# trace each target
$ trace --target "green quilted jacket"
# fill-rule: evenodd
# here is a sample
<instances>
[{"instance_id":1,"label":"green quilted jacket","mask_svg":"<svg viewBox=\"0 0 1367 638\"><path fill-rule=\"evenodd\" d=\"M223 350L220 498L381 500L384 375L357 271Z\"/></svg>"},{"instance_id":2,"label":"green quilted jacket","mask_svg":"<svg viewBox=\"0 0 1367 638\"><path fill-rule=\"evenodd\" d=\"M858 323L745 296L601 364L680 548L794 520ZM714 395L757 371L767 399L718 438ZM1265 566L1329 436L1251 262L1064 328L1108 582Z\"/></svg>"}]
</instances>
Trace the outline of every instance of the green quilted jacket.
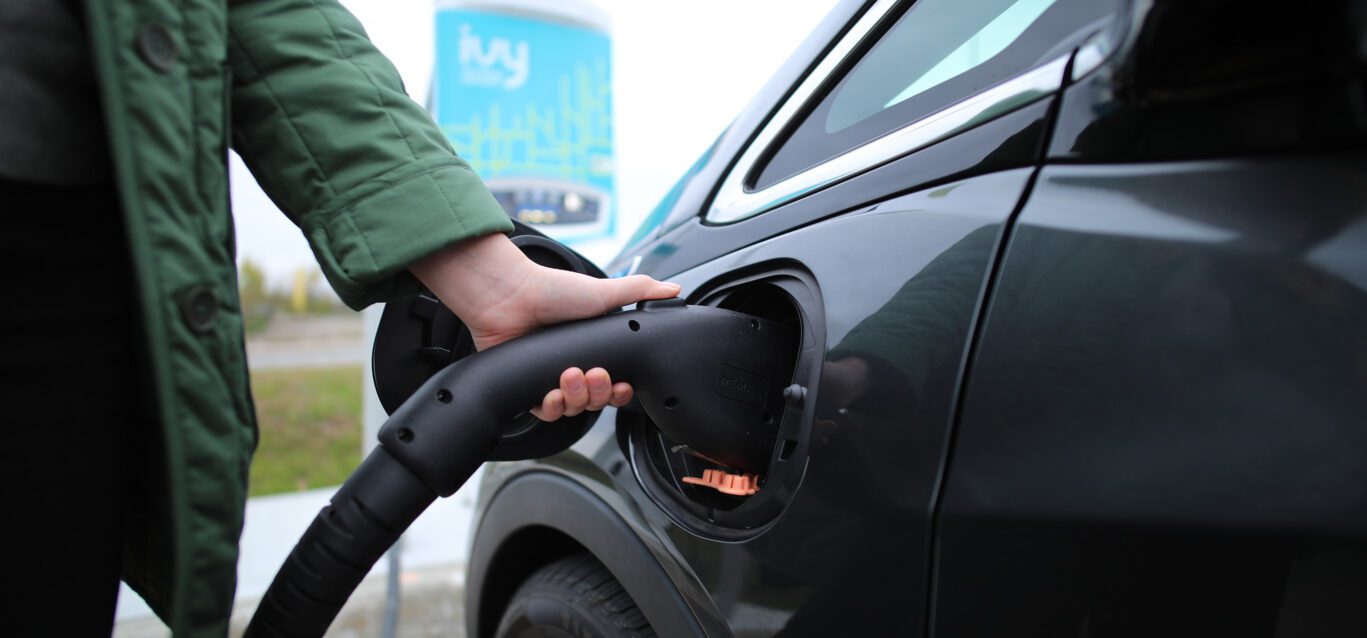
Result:
<instances>
[{"instance_id":1,"label":"green quilted jacket","mask_svg":"<svg viewBox=\"0 0 1367 638\"><path fill-rule=\"evenodd\" d=\"M232 600L249 462L257 437L246 372L225 156L230 143L239 152L265 190L306 236L329 282L349 306L359 308L415 289L406 265L455 241L512 228L505 214L422 109L407 97L396 70L375 48L356 19L333 0L86 0L87 22L139 295L137 305L153 375L155 432L137 501L129 508L124 577L179 636L224 636Z\"/></svg>"}]
</instances>

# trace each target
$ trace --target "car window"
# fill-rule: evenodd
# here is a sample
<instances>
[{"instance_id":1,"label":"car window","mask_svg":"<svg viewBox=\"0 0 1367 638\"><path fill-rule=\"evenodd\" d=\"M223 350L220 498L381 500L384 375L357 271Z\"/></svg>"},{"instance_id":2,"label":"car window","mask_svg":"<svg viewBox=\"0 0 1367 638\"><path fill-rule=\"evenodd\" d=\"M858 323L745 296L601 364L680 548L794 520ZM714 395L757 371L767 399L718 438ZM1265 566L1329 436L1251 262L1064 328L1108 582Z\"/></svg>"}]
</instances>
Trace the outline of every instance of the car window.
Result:
<instances>
[{"instance_id":1,"label":"car window","mask_svg":"<svg viewBox=\"0 0 1367 638\"><path fill-rule=\"evenodd\" d=\"M1111 12L1113 2L1090 0L921 0L911 5L784 139L748 186L757 191L1030 69L1060 52L1053 49L1079 28Z\"/></svg>"}]
</instances>

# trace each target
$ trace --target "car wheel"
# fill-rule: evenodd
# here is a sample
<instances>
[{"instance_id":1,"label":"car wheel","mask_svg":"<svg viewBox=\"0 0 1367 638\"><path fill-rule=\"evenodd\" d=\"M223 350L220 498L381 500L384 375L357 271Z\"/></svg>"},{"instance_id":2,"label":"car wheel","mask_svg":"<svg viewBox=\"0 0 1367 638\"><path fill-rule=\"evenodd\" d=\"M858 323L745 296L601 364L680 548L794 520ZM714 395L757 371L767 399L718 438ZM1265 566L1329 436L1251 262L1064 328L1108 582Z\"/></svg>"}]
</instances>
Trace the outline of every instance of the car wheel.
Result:
<instances>
[{"instance_id":1,"label":"car wheel","mask_svg":"<svg viewBox=\"0 0 1367 638\"><path fill-rule=\"evenodd\" d=\"M599 561L586 553L568 557L550 564L533 573L513 596L501 620L497 634L498 638L558 638L562 637L649 638L657 636L624 588Z\"/></svg>"}]
</instances>

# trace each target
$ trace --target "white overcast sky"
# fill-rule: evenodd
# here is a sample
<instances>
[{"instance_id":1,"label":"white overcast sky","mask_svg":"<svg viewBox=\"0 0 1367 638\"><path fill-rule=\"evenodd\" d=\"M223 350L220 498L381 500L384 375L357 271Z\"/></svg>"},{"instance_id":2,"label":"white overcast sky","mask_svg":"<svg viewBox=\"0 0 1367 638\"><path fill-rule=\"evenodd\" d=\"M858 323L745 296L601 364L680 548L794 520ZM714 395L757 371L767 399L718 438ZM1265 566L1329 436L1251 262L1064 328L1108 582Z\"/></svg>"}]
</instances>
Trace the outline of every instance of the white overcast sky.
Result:
<instances>
[{"instance_id":1,"label":"white overcast sky","mask_svg":"<svg viewBox=\"0 0 1367 638\"><path fill-rule=\"evenodd\" d=\"M834 5L836 0L689 0L681 3L655 0L595 0L612 18L615 132L619 226L617 239L580 246L582 252L601 263L612 257L650 209ZM425 99L433 61L433 0L342 0L357 15L378 47L395 62L412 96L420 102ZM232 172L239 258L250 258L264 265L273 280L284 281L297 267L314 265L312 255L298 230L280 214L261 192L240 162L234 157Z\"/></svg>"}]
</instances>

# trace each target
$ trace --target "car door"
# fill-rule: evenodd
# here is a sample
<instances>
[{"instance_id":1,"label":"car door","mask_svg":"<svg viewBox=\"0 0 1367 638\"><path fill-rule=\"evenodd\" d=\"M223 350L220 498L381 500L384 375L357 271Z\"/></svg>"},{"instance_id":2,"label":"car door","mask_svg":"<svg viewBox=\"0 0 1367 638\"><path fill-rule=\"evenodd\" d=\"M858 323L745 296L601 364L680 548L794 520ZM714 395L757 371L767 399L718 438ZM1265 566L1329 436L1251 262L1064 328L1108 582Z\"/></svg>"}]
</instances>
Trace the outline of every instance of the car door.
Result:
<instances>
[{"instance_id":1,"label":"car door","mask_svg":"<svg viewBox=\"0 0 1367 638\"><path fill-rule=\"evenodd\" d=\"M1136 13L1134 46L1066 90L1050 156L1011 232L971 364L937 531L933 627L939 636L1367 636L1367 287L1367 174L1363 130L1345 115L1358 108L1333 75L1317 73L1334 59L1314 56L1338 22L1308 25L1304 17L1258 16L1226 32L1225 17L1194 6ZM1276 80L1261 66L1288 63L1295 71ZM1196 90L1177 78L1201 78Z\"/></svg>"},{"instance_id":2,"label":"car door","mask_svg":"<svg viewBox=\"0 0 1367 638\"><path fill-rule=\"evenodd\" d=\"M816 64L772 111L738 117L738 123L759 119L755 129L733 125L703 161L722 166L705 207L676 209L669 216L686 218L623 258L644 272L681 283L691 302L726 306L786 321L794 327L799 354L789 408L773 415L778 434L774 457L757 495L729 497L681 480L713 466L642 422L625 424L633 468L645 496L669 516L657 532L693 571L725 624L737 635L921 635L925 632L931 518L969 338L1008 221L1031 183L1058 90L1075 47L1097 29L1106 7L1086 1L922 0L916 3L876 2L860 9ZM690 172L709 175L707 165Z\"/></svg>"}]
</instances>

